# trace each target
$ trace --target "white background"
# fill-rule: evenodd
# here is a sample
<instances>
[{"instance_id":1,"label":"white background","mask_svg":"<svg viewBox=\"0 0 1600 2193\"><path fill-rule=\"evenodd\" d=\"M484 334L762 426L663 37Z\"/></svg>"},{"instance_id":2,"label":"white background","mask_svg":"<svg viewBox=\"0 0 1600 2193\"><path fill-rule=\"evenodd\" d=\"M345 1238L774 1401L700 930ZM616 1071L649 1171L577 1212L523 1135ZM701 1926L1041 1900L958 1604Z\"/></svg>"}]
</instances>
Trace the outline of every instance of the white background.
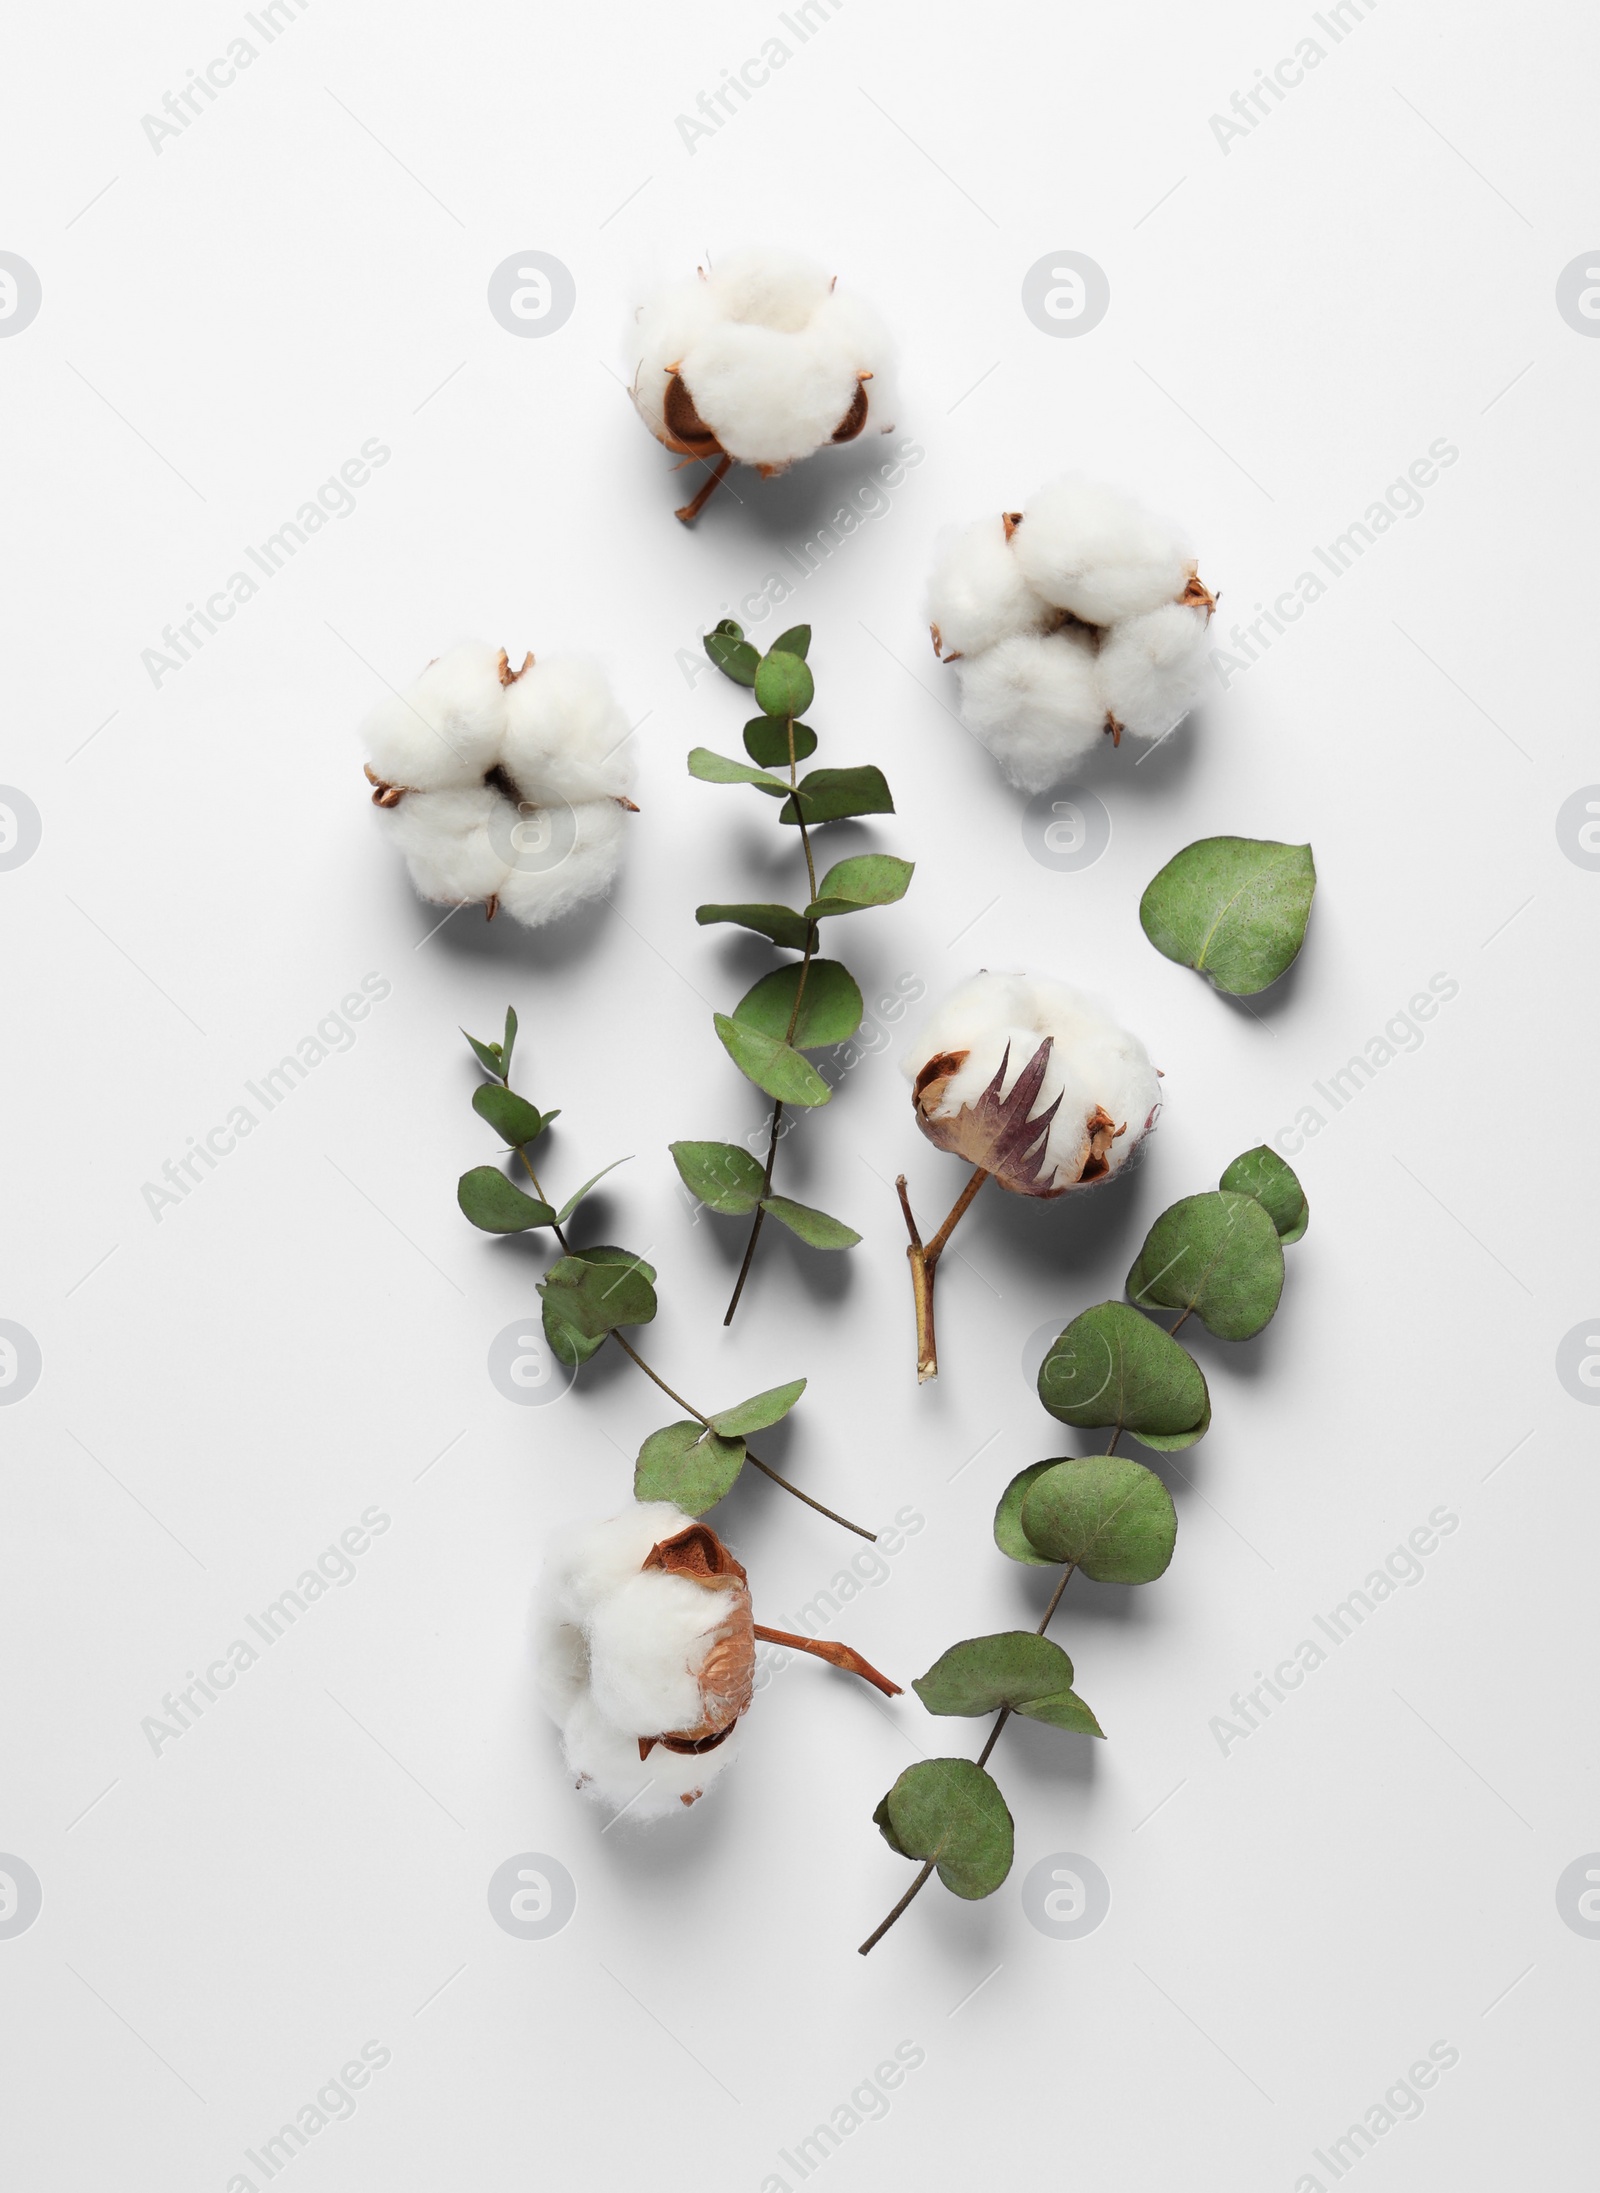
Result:
<instances>
[{"instance_id":1,"label":"white background","mask_svg":"<svg viewBox=\"0 0 1600 2193\"><path fill-rule=\"evenodd\" d=\"M789 2186L781 2158L904 2041L926 2061L820 2166L830 2187L1072 2180L1103 2188L1332 2186L1315 2157L1438 2041L1460 2060L1361 2164L1372 2187L1577 2187L1595 2129L1586 2013L1600 1947L1561 1922L1555 1881L1600 1839L1593 1761L1595 1422L1557 1381L1555 1349L1596 1303L1592 873L1562 854L1556 810L1595 777L1592 380L1600 354L1557 314L1557 274L1593 244L1594 25L1576 7L1375 9L1335 45L1300 8L841 8L801 46L776 11L313 5L159 154L140 122L245 27L226 5L22 13L7 32L3 234L43 280L40 317L0 350L6 419L6 778L39 807L42 847L0 880L6 920L7 1188L0 1311L37 1338L44 1376L5 1417L1 1843L42 1880L42 1915L0 1948L9 2183L32 2189L263 2187L247 2159L370 2039L392 2061L287 2167L296 2187ZM762 1451L874 1525L909 1506L924 1525L833 1628L906 1683L958 1636L1036 1621L1045 1581L992 1549L993 1501L1021 1465L1070 1448L1023 1375L1029 1336L1119 1289L1149 1219L1280 1129L1436 973L1460 993L1297 1158L1313 1209L1275 1325L1244 1349L1196 1336L1215 1424L1169 1467L1181 1528L1169 1576L1137 1594L1073 1582L1055 1626L1110 1740L1009 1727L993 1762L1018 1824L1012 1880L974 1907L932 1885L866 1962L855 1948L910 1880L869 1817L905 1765L982 1739L804 1663L771 1683L713 1800L644 1836L569 1790L526 1663L525 1606L549 1528L620 1504L638 1441L670 1413L618 1357L549 1408L512 1407L485 1372L490 1340L532 1310L543 1251L472 1234L454 1207L455 1175L493 1155L459 1034L523 1016L519 1087L564 1114L547 1149L562 1187L634 1151L584 1232L650 1255L664 1301L646 1350L703 1407L805 1371L806 1401ZM779 1183L853 1220L867 1238L846 1260L769 1237L732 1335L719 1324L742 1229L686 1210L665 1144L751 1132L761 1113L710 1028L769 955L692 921L696 902L792 890L795 848L760 801L687 779L689 745L737 746L741 696L678 660L885 456L862 444L675 524L682 485L625 400L624 327L644 284L755 233L802 244L876 298L903 346L903 430L927 455L755 639L810 620L824 761L881 763L899 812L835 838L916 858L909 898L835 934L869 998L1026 963L1104 991L1166 1069L1167 1112L1137 1177L1082 1209L981 1198L940 1280L944 1377L918 1392L893 1172L935 1221L965 1176L915 1134L892 1038L784 1148ZM1100 757L1111 849L1076 875L1028 857L1020 801L955 721L919 606L938 527L1018 502L1065 464L1123 481L1186 521L1227 626L1277 595L1438 438L1460 454L1408 517L1153 758ZM366 801L355 729L372 699L460 635L603 655L639 732L641 812L614 904L538 936L416 903ZM1147 946L1137 896L1181 844L1215 831L1312 840L1321 881L1308 947L1282 992L1242 1010ZM157 690L140 657L372 436L393 454L337 522ZM371 1505L392 1521L337 1589L159 1757L140 1724ZM369 971L391 986L359 1033L157 1224L141 1191ZM1459 1527L1270 1720L1224 1754L1210 1724L1440 1505ZM717 1514L777 1627L829 1581L857 1544L754 1478ZM532 248L572 269L577 311L550 337L518 341L486 309L490 270ZM1092 334L1053 340L1021 312L1023 273L1063 248L1105 267L1113 302ZM495 1926L487 1881L516 1853L552 1853L577 1882L576 1917L543 1943ZM1107 1922L1073 1943L1028 1924L1022 1879L1054 1852L1092 1856L1113 1887ZM1224 153L1208 118L1312 33L1328 57ZM791 61L692 152L674 122L776 33Z\"/></svg>"}]
</instances>

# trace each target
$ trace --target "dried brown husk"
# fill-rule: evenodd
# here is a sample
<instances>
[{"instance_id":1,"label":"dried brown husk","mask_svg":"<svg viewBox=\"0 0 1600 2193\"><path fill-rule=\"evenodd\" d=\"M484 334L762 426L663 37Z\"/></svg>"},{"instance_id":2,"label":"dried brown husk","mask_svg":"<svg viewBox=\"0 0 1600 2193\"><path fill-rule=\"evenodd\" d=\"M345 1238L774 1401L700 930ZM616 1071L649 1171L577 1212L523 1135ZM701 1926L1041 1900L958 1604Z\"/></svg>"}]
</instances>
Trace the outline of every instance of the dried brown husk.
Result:
<instances>
[{"instance_id":1,"label":"dried brown husk","mask_svg":"<svg viewBox=\"0 0 1600 2193\"><path fill-rule=\"evenodd\" d=\"M711 1593L733 1595L734 1604L714 1628L698 1673L702 1712L696 1724L638 1739L641 1762L658 1743L672 1751L690 1754L708 1752L726 1741L752 1700L754 1669L754 1625L746 1571L712 1529L701 1521L654 1546L641 1568L679 1576Z\"/></svg>"},{"instance_id":2,"label":"dried brown husk","mask_svg":"<svg viewBox=\"0 0 1600 2193\"><path fill-rule=\"evenodd\" d=\"M1098 1104L1083 1123L1075 1171L1069 1161L1066 1178L1057 1178L1062 1168L1044 1157L1049 1133L1063 1098L1059 1096L1035 1117L1030 1116L1043 1087L1055 1038L1045 1037L1007 1095L1002 1093L1011 1062L1009 1043L994 1077L975 1101L949 1116L935 1116L951 1081L970 1055L966 1050L938 1053L923 1066L914 1083L913 1099L921 1132L939 1147L967 1160L1011 1192L1051 1200L1077 1187L1093 1185L1110 1174L1110 1146L1128 1130Z\"/></svg>"}]
</instances>

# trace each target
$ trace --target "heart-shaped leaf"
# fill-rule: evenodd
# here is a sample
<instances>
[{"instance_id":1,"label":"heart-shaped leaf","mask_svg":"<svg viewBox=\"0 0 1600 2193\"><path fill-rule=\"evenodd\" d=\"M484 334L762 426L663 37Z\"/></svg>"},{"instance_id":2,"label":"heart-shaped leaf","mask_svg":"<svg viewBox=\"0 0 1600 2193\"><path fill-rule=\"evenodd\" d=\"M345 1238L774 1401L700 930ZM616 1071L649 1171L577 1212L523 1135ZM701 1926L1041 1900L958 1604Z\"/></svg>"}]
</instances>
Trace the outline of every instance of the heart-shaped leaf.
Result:
<instances>
[{"instance_id":1,"label":"heart-shaped leaf","mask_svg":"<svg viewBox=\"0 0 1600 2193\"><path fill-rule=\"evenodd\" d=\"M556 1223L563 1224L598 1182L610 1171L629 1159L625 1158L610 1163L593 1176L568 1198L556 1214Z\"/></svg>"},{"instance_id":2,"label":"heart-shaped leaf","mask_svg":"<svg viewBox=\"0 0 1600 2193\"><path fill-rule=\"evenodd\" d=\"M966 1900L979 1900L995 1892L1010 1872L1014 1846L1014 1824L997 1785L985 1771L966 1759L923 1759L904 1771L873 1815L890 1846L907 1859L935 1860L940 1880L952 1893Z\"/></svg>"},{"instance_id":3,"label":"heart-shaped leaf","mask_svg":"<svg viewBox=\"0 0 1600 2193\"><path fill-rule=\"evenodd\" d=\"M745 723L742 740L753 760L770 769L785 769L809 757L818 744L814 730L802 723L791 723L762 715ZM793 742L791 758L791 733Z\"/></svg>"},{"instance_id":4,"label":"heart-shaped leaf","mask_svg":"<svg viewBox=\"0 0 1600 2193\"><path fill-rule=\"evenodd\" d=\"M943 1716L980 1717L1004 1708L1056 1727L1104 1736L1093 1712L1073 1690L1073 1663L1059 1645L1028 1631L1012 1631L963 1641L947 1650L912 1687L930 1713Z\"/></svg>"},{"instance_id":5,"label":"heart-shaped leaf","mask_svg":"<svg viewBox=\"0 0 1600 2193\"><path fill-rule=\"evenodd\" d=\"M1070 1458L1056 1463L1037 1477L1022 1502L1021 1525L1030 1543L1054 1562L1071 1562L1092 1580L1137 1585L1157 1579L1170 1563L1177 1527L1172 1500L1165 1486L1148 1468L1127 1458L1107 1455Z\"/></svg>"},{"instance_id":6,"label":"heart-shaped leaf","mask_svg":"<svg viewBox=\"0 0 1600 2193\"><path fill-rule=\"evenodd\" d=\"M763 1168L748 1151L722 1141L678 1141L668 1147L682 1179L691 1192L706 1206L724 1215L744 1215L755 1209L765 1182Z\"/></svg>"},{"instance_id":7,"label":"heart-shaped leaf","mask_svg":"<svg viewBox=\"0 0 1600 2193\"><path fill-rule=\"evenodd\" d=\"M464 1215L476 1227L489 1233L511 1234L557 1223L557 1214L550 1205L526 1195L493 1166L479 1166L463 1174L458 1181L458 1204Z\"/></svg>"},{"instance_id":8,"label":"heart-shaped leaf","mask_svg":"<svg viewBox=\"0 0 1600 2193\"><path fill-rule=\"evenodd\" d=\"M801 718L814 697L814 681L804 658L775 646L761 660L755 674L754 689L758 705L768 716L785 721Z\"/></svg>"},{"instance_id":9,"label":"heart-shaped leaf","mask_svg":"<svg viewBox=\"0 0 1600 2193\"><path fill-rule=\"evenodd\" d=\"M509 1147L518 1148L537 1140L544 1131L546 1122L537 1109L515 1093L497 1083L485 1083L474 1090L471 1101L473 1110L487 1122Z\"/></svg>"},{"instance_id":10,"label":"heart-shaped leaf","mask_svg":"<svg viewBox=\"0 0 1600 2193\"><path fill-rule=\"evenodd\" d=\"M704 637L703 645L708 656L723 674L735 682L747 687L753 686L760 658L757 650L743 639L740 627L730 620L725 620Z\"/></svg>"},{"instance_id":11,"label":"heart-shaped leaf","mask_svg":"<svg viewBox=\"0 0 1600 2193\"><path fill-rule=\"evenodd\" d=\"M730 1056L743 1073L774 1100L809 1108L829 1102L832 1093L828 1085L799 1051L784 1042L718 1013L714 1018L715 1030Z\"/></svg>"},{"instance_id":12,"label":"heart-shaped leaf","mask_svg":"<svg viewBox=\"0 0 1600 2193\"><path fill-rule=\"evenodd\" d=\"M1140 901L1140 921L1150 941L1165 957L1203 972L1226 994L1254 995L1282 976L1301 949L1315 889L1315 869L1310 846L1223 836L1198 841L1184 849L1155 876Z\"/></svg>"},{"instance_id":13,"label":"heart-shaped leaf","mask_svg":"<svg viewBox=\"0 0 1600 2193\"><path fill-rule=\"evenodd\" d=\"M702 747L690 750L687 760L688 772L699 780L722 784L752 784L773 796L787 798L790 788L784 780L766 770L750 766Z\"/></svg>"},{"instance_id":14,"label":"heart-shaped leaf","mask_svg":"<svg viewBox=\"0 0 1600 2193\"><path fill-rule=\"evenodd\" d=\"M706 904L696 908L696 920L701 925L724 923L737 925L767 937L777 945L803 952L809 933L809 925L806 918L787 907L774 904L741 904Z\"/></svg>"},{"instance_id":15,"label":"heart-shaped leaf","mask_svg":"<svg viewBox=\"0 0 1600 2193\"><path fill-rule=\"evenodd\" d=\"M858 985L840 962L815 958L808 963L784 966L758 981L735 1006L732 1018L739 1024L801 1050L828 1047L847 1040L861 1024L865 1006Z\"/></svg>"},{"instance_id":16,"label":"heart-shaped leaf","mask_svg":"<svg viewBox=\"0 0 1600 2193\"><path fill-rule=\"evenodd\" d=\"M1209 1397L1203 1375L1191 1356L1166 1332L1126 1304L1109 1301L1079 1314L1053 1343L1038 1373L1040 1403L1058 1420L1083 1428L1113 1427L1133 1434L1149 1447L1174 1451L1198 1441L1210 1423Z\"/></svg>"},{"instance_id":17,"label":"heart-shaped leaf","mask_svg":"<svg viewBox=\"0 0 1600 2193\"><path fill-rule=\"evenodd\" d=\"M725 1439L742 1438L779 1422L794 1406L805 1389L808 1380L803 1378L766 1390L727 1410L717 1412L711 1419L713 1430Z\"/></svg>"},{"instance_id":18,"label":"heart-shaped leaf","mask_svg":"<svg viewBox=\"0 0 1600 2193\"><path fill-rule=\"evenodd\" d=\"M812 921L899 901L908 888L916 864L888 855L864 855L839 862L823 876L816 898L806 910L807 919Z\"/></svg>"},{"instance_id":19,"label":"heart-shaped leaf","mask_svg":"<svg viewBox=\"0 0 1600 2193\"><path fill-rule=\"evenodd\" d=\"M875 765L866 765L852 768L812 770L801 780L795 795L787 800L778 820L784 824L799 824L802 813L807 826L867 814L894 812L893 800L883 774Z\"/></svg>"},{"instance_id":20,"label":"heart-shaped leaf","mask_svg":"<svg viewBox=\"0 0 1600 2193\"><path fill-rule=\"evenodd\" d=\"M649 1322L656 1315L655 1272L644 1260L617 1246L598 1246L569 1254L553 1265L537 1289L542 1299L544 1330L558 1359L571 1367L589 1359L615 1328Z\"/></svg>"},{"instance_id":21,"label":"heart-shaped leaf","mask_svg":"<svg viewBox=\"0 0 1600 2193\"><path fill-rule=\"evenodd\" d=\"M695 1421L685 1420L668 1425L647 1438L639 1451L634 1474L634 1498L641 1502L668 1501L690 1516L702 1515L730 1491L744 1465L745 1453L743 1439L721 1437Z\"/></svg>"},{"instance_id":22,"label":"heart-shaped leaf","mask_svg":"<svg viewBox=\"0 0 1600 2193\"><path fill-rule=\"evenodd\" d=\"M1263 1143L1244 1153L1231 1163L1218 1183L1222 1189L1253 1196L1268 1212L1285 1246L1298 1241L1306 1231L1309 1217L1308 1202L1296 1173L1278 1153Z\"/></svg>"},{"instance_id":23,"label":"heart-shaped leaf","mask_svg":"<svg viewBox=\"0 0 1600 2193\"><path fill-rule=\"evenodd\" d=\"M1178 1201L1155 1221L1127 1277L1128 1298L1138 1307L1176 1309L1194 1314L1217 1336L1238 1342L1263 1330L1276 1311L1284 1280L1283 1250L1277 1230L1265 1207L1249 1195L1212 1191Z\"/></svg>"},{"instance_id":24,"label":"heart-shaped leaf","mask_svg":"<svg viewBox=\"0 0 1600 2193\"><path fill-rule=\"evenodd\" d=\"M1056 1466L1056 1457L1029 1466L1014 1477L1003 1493L996 1510L993 1527L996 1545L1010 1558L1022 1564L1048 1566L1055 1565L1029 1541L1022 1527L1021 1514L1024 1499L1034 1483L1044 1472Z\"/></svg>"},{"instance_id":25,"label":"heart-shaped leaf","mask_svg":"<svg viewBox=\"0 0 1600 2193\"><path fill-rule=\"evenodd\" d=\"M761 1200L767 1212L795 1233L811 1247L823 1250L841 1250L857 1245L861 1238L858 1232L825 1212L781 1195L772 1194Z\"/></svg>"}]
</instances>

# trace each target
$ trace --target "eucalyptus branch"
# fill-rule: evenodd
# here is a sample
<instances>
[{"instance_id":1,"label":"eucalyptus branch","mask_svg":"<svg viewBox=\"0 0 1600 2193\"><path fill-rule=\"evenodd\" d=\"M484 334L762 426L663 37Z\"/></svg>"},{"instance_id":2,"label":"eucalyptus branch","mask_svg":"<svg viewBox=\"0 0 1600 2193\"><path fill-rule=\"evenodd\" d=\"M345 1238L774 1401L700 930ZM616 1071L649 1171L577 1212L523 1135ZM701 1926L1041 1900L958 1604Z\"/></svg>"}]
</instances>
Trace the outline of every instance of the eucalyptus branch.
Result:
<instances>
[{"instance_id":1,"label":"eucalyptus branch","mask_svg":"<svg viewBox=\"0 0 1600 2193\"><path fill-rule=\"evenodd\" d=\"M546 1338L556 1358L574 1370L610 1339L637 1368L686 1413L687 1421L666 1426L645 1441L635 1468L634 1492L640 1500L670 1500L691 1516L700 1516L731 1488L746 1462L807 1507L871 1542L876 1536L810 1496L748 1449L747 1436L783 1419L806 1388L804 1377L713 1414L704 1413L674 1389L624 1336L621 1327L647 1323L656 1315L655 1272L644 1260L615 1247L573 1248L565 1224L605 1171L593 1177L557 1210L546 1197L529 1150L558 1114L540 1112L511 1088L510 1073L517 1031L516 1014L508 1009L502 1043L466 1039L491 1081L473 1092L473 1107L520 1162L536 1194L530 1199L495 1166L479 1166L460 1177L456 1197L465 1216L482 1231L504 1234L549 1228L564 1253L539 1285Z\"/></svg>"},{"instance_id":2,"label":"eucalyptus branch","mask_svg":"<svg viewBox=\"0 0 1600 2193\"><path fill-rule=\"evenodd\" d=\"M818 878L811 833L828 822L895 811L887 783L876 766L798 771L817 746L816 732L802 719L816 691L808 662L810 627L795 626L762 656L730 619L705 637L707 655L731 682L752 689L761 713L744 726L747 763L697 747L688 756L689 773L707 783L748 785L782 802L779 822L798 828L808 894L804 908L769 903L703 904L695 910L700 925L731 923L799 956L760 979L727 1015L713 1015L716 1032L735 1065L773 1101L765 1164L739 1144L683 1140L670 1145L680 1176L697 1201L721 1215L750 1217L750 1230L723 1323L731 1323L746 1287L765 1220L770 1215L814 1248L834 1250L855 1246L861 1236L837 1217L774 1192L775 1167L787 1113L821 1107L834 1091L805 1053L838 1047L856 1033L864 1013L861 991L842 963L819 955L823 920L900 900L909 885L914 864L882 853L842 860Z\"/></svg>"}]
</instances>

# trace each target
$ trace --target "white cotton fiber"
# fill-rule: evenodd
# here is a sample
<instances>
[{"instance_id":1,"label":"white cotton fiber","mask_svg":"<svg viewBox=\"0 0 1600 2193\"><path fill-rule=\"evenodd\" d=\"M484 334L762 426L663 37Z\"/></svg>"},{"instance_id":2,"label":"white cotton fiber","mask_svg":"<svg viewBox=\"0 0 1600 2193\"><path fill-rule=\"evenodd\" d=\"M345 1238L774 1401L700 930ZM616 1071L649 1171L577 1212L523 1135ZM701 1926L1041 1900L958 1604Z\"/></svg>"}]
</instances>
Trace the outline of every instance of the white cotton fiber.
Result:
<instances>
[{"instance_id":1,"label":"white cotton fiber","mask_svg":"<svg viewBox=\"0 0 1600 2193\"><path fill-rule=\"evenodd\" d=\"M1013 538L1013 551L1029 583L1046 600L1089 623L1103 627L1181 597L1194 566L1189 550L1173 530L1127 495L1100 483L1069 476L1045 487L1027 504Z\"/></svg>"},{"instance_id":2,"label":"white cotton fiber","mask_svg":"<svg viewBox=\"0 0 1600 2193\"><path fill-rule=\"evenodd\" d=\"M1025 1117L1038 1119L1060 1098L1043 1150L1029 1153L1030 1178L995 1172L1002 1185L1033 1194L1050 1195L1079 1184L1093 1155L1092 1180L1109 1178L1122 1168L1151 1125L1160 1100L1158 1076L1141 1041L1118 1024L1103 1001L1049 978L983 971L947 997L920 1031L902 1063L914 1086L936 1060L942 1070L926 1082L918 1106L919 1123L933 1140L981 1163L983 1158L944 1127L959 1128L1007 1062L999 1096L1008 1095L1047 1037L1053 1040L1042 1084ZM1094 1129L1099 1115L1109 1117L1115 1136Z\"/></svg>"},{"instance_id":3,"label":"white cotton fiber","mask_svg":"<svg viewBox=\"0 0 1600 2193\"><path fill-rule=\"evenodd\" d=\"M686 359L681 374L701 418L712 425L723 450L742 463L783 468L828 443L855 398L857 382L849 353L807 330L791 333L749 324L728 323L709 332Z\"/></svg>"},{"instance_id":4,"label":"white cotton fiber","mask_svg":"<svg viewBox=\"0 0 1600 2193\"><path fill-rule=\"evenodd\" d=\"M414 887L423 899L442 905L480 904L500 892L510 871L509 862L491 837L491 825L507 804L493 789L480 784L471 789L409 792L396 806L382 811L383 825L404 858Z\"/></svg>"},{"instance_id":5,"label":"white cotton fiber","mask_svg":"<svg viewBox=\"0 0 1600 2193\"><path fill-rule=\"evenodd\" d=\"M1105 707L1099 691L1093 648L1082 636L1069 629L1051 634L1010 637L957 663L964 722L995 757L1012 783L1031 794L1057 782L1065 766L1100 743L1105 729Z\"/></svg>"},{"instance_id":6,"label":"white cotton fiber","mask_svg":"<svg viewBox=\"0 0 1600 2193\"><path fill-rule=\"evenodd\" d=\"M1199 697L1209 618L1202 607L1172 602L1113 627L1102 643L1097 664L1098 687L1106 710L1125 730L1142 739L1161 739L1188 713Z\"/></svg>"},{"instance_id":7,"label":"white cotton fiber","mask_svg":"<svg viewBox=\"0 0 1600 2193\"><path fill-rule=\"evenodd\" d=\"M514 852L499 886L499 904L522 925L535 928L562 917L580 904L607 895L617 874L630 818L614 799L537 807L531 814L502 802L499 833Z\"/></svg>"},{"instance_id":8,"label":"white cotton fiber","mask_svg":"<svg viewBox=\"0 0 1600 2193\"><path fill-rule=\"evenodd\" d=\"M732 1592L714 1592L686 1578L657 1569L639 1572L598 1606L590 1619L591 1689L598 1710L617 1726L642 1732L661 1732L695 1727L703 1717L698 1675L710 1644L710 1632L731 1615L736 1601Z\"/></svg>"},{"instance_id":9,"label":"white cotton fiber","mask_svg":"<svg viewBox=\"0 0 1600 2193\"><path fill-rule=\"evenodd\" d=\"M1002 517L996 514L944 535L929 586L926 607L937 651L945 660L976 655L1008 638L1041 631L1058 620L1055 610L1031 589L1010 547Z\"/></svg>"},{"instance_id":10,"label":"white cotton fiber","mask_svg":"<svg viewBox=\"0 0 1600 2193\"><path fill-rule=\"evenodd\" d=\"M734 1762L739 1742L738 1730L714 1750L699 1754L675 1753L658 1744L641 1763L636 1739L619 1730L599 1713L592 1700L585 1699L574 1709L562 1728L563 1755L581 1793L614 1812L626 1811L628 1823L646 1824L681 1815Z\"/></svg>"},{"instance_id":11,"label":"white cotton fiber","mask_svg":"<svg viewBox=\"0 0 1600 2193\"><path fill-rule=\"evenodd\" d=\"M566 657L537 662L523 671L505 691L505 733L500 757L506 771L524 797L530 801L617 799L630 793L634 773L627 718L599 667L581 657Z\"/></svg>"},{"instance_id":12,"label":"white cotton fiber","mask_svg":"<svg viewBox=\"0 0 1600 2193\"><path fill-rule=\"evenodd\" d=\"M374 775L385 782L423 790L464 787L480 783L499 755L504 729L504 692L498 671L500 651L477 641L456 645L427 666L405 693L389 693L372 708L361 731Z\"/></svg>"}]
</instances>

